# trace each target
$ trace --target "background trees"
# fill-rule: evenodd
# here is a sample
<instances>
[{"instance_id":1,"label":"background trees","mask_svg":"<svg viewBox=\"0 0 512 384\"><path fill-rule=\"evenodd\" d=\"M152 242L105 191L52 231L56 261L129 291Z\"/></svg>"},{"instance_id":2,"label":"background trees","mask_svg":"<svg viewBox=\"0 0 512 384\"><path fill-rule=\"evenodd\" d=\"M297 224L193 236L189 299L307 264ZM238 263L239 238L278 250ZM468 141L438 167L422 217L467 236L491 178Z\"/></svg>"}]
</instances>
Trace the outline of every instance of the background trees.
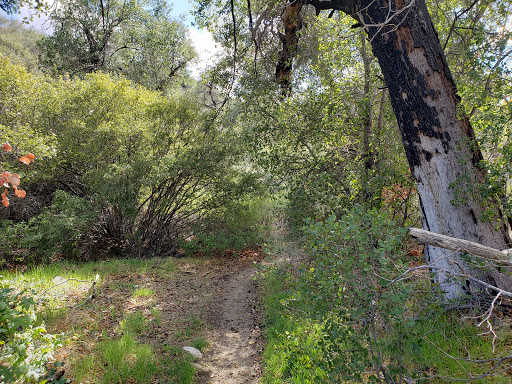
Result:
<instances>
[{"instance_id":1,"label":"background trees","mask_svg":"<svg viewBox=\"0 0 512 384\"><path fill-rule=\"evenodd\" d=\"M38 62L40 50L37 46L37 43L44 35L32 28L24 28L18 21L12 20L7 20L6 18L0 17L0 51L4 56L9 57L13 63L22 65L27 68L30 72L37 72L39 69L39 62Z\"/></svg>"},{"instance_id":2,"label":"background trees","mask_svg":"<svg viewBox=\"0 0 512 384\"><path fill-rule=\"evenodd\" d=\"M170 6L164 1L158 0L147 2L138 1L96 0L65 1L62 6L55 10L50 17L53 33L41 41L40 46L43 53L43 63L58 74L68 73L74 75L102 71L122 74L127 78L150 89L162 91L166 89L174 77L184 73L185 66L195 55L187 31L182 22L172 16Z\"/></svg>"}]
</instances>

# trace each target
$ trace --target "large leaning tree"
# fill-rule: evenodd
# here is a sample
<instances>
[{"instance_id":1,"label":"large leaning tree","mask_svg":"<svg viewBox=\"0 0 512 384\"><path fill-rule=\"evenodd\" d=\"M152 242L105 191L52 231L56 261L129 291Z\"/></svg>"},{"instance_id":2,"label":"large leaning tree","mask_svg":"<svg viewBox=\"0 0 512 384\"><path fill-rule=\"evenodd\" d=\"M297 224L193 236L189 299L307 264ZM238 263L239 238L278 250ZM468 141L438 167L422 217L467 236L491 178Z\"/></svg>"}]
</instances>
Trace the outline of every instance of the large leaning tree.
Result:
<instances>
[{"instance_id":1,"label":"large leaning tree","mask_svg":"<svg viewBox=\"0 0 512 384\"><path fill-rule=\"evenodd\" d=\"M416 180L424 229L441 234L475 242L498 249L511 248L511 240L497 200L480 192L487 187L485 172L480 166L482 159L469 119L460 112L460 100L442 48L424 0L297 0L287 2L281 15L285 31L281 36L282 44L276 75L283 88L289 87L292 62L296 52L302 26L301 13L307 5L315 7L318 15L322 10L340 11L357 20L354 26L364 29L380 65L399 127L407 159L413 176ZM447 299L453 299L467 293L477 298L485 285L512 291L512 281L507 270L490 267L476 269L467 264L459 253L426 245L425 257ZM474 283L477 279L487 284Z\"/></svg>"}]
</instances>

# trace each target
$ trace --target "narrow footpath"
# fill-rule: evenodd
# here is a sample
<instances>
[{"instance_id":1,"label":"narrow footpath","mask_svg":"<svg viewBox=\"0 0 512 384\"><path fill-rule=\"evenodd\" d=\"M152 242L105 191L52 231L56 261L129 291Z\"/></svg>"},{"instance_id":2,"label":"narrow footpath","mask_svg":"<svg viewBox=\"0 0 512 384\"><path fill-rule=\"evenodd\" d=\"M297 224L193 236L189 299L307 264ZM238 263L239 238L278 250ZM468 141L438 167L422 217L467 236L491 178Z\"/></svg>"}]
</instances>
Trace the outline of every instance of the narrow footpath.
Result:
<instances>
[{"instance_id":1,"label":"narrow footpath","mask_svg":"<svg viewBox=\"0 0 512 384\"><path fill-rule=\"evenodd\" d=\"M253 278L255 271L254 267L250 266L231 274L220 278L210 307L209 322L212 328L209 332L208 338L211 344L201 363L201 369L198 376L200 384L232 384L259 383L261 375L261 350L262 346L260 330L261 317L257 305L257 285Z\"/></svg>"}]
</instances>

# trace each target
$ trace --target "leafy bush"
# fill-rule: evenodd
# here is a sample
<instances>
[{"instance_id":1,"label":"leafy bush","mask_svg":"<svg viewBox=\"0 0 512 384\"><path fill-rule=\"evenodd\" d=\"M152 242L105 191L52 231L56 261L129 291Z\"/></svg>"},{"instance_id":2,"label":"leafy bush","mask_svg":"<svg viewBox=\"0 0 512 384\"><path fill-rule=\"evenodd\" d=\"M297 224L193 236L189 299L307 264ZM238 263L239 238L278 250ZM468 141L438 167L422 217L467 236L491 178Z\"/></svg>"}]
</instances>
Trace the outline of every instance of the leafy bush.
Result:
<instances>
[{"instance_id":1,"label":"leafy bush","mask_svg":"<svg viewBox=\"0 0 512 384\"><path fill-rule=\"evenodd\" d=\"M38 320L36 313L36 303L34 292L28 290L18 291L9 286L8 282L2 281L0 285L0 375L5 383L36 383L46 373L46 366L54 351L61 344L61 336L48 334L43 323Z\"/></svg>"},{"instance_id":2,"label":"leafy bush","mask_svg":"<svg viewBox=\"0 0 512 384\"><path fill-rule=\"evenodd\" d=\"M366 379L375 379L381 374L390 375L388 371L394 369L391 364L382 373L383 361L383 339L374 335L380 334L381 329L376 330L376 322L395 323L402 320L408 295L407 288L399 283L388 289L383 288L406 265L400 256L404 230L398 229L385 214L375 209L367 211L357 205L339 220L331 215L325 222L309 223L304 229L307 240L306 245L313 257L311 264L304 267L296 284L298 290L295 299L301 302L306 307L311 318L321 324L322 334L319 345L323 353L321 366L336 380L361 382L369 367L373 367L375 372Z\"/></svg>"},{"instance_id":3,"label":"leafy bush","mask_svg":"<svg viewBox=\"0 0 512 384\"><path fill-rule=\"evenodd\" d=\"M31 250L33 255L47 258L56 252L73 257L101 251L99 244L107 244L105 254L123 254L128 249L135 256L172 255L177 251L177 239L191 231L192 224L206 227L204 223L229 207L241 211L236 207L257 190L258 175L242 165L245 152L239 132L223 128L204 107L195 95L176 89L169 98L136 86L125 80L98 73L86 75L83 79L53 78L33 75L1 58L0 63L6 70L0 74L0 107L9 113L0 115L0 131L7 139L19 140L21 146L32 146L38 160L26 176L27 185L41 186L50 193L59 188L68 192L67 203L58 196L53 205L28 221L16 210L10 217L15 222L25 220L17 230L23 231L25 239L18 245ZM85 243L77 244L80 235L97 219ZM21 140L21 134L28 131L35 141ZM26 195L35 197L29 188Z\"/></svg>"},{"instance_id":4,"label":"leafy bush","mask_svg":"<svg viewBox=\"0 0 512 384\"><path fill-rule=\"evenodd\" d=\"M25 251L25 261L43 260L47 261L56 254L65 255L69 257L77 257L81 254L78 244L81 237L90 227L97 217L97 213L85 199L77 196L73 196L61 190L56 190L51 207L44 209L42 213L30 219L27 223L21 222L9 228L4 226L7 231L6 236L10 239L10 243L17 248Z\"/></svg>"},{"instance_id":5,"label":"leafy bush","mask_svg":"<svg viewBox=\"0 0 512 384\"><path fill-rule=\"evenodd\" d=\"M382 382L391 383L442 378L461 380L480 376L487 379L489 373L507 369L501 356L508 354L508 347L511 336L507 330L496 331L501 340L499 346L491 333L484 337L473 319L483 319L481 313L471 313L461 320L459 314L448 311L436 298L436 286L431 284L429 272L415 273L413 279L399 277L418 262L403 251L404 229L395 225L389 214L375 210L366 211L357 205L338 220L333 215L323 222L310 222L305 226L306 248L311 257L310 261L288 275L289 294L284 288L277 287L274 295L278 297L280 305L267 306L267 312L273 311L272 326L279 325L270 338L273 349L266 352L269 382L357 382ZM496 382L507 382L507 378L495 377ZM274 277L269 284L278 286Z\"/></svg>"}]
</instances>

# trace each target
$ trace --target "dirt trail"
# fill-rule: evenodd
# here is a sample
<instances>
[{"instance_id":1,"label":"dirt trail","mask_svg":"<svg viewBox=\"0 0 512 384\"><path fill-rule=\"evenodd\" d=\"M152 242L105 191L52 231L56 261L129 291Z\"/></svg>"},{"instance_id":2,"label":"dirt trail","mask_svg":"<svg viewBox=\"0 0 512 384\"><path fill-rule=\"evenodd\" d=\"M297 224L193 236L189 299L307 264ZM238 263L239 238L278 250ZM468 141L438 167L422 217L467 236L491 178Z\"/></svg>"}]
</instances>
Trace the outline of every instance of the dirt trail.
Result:
<instances>
[{"instance_id":1,"label":"dirt trail","mask_svg":"<svg viewBox=\"0 0 512 384\"><path fill-rule=\"evenodd\" d=\"M208 336L211 345L200 364L201 369L197 376L199 384L256 384L260 382L262 370L261 359L263 344L260 331L261 317L257 303L258 286L253 277L256 271L252 263L247 263L225 265L230 271L217 278L209 313L209 323L212 327ZM258 261L267 266L273 264L287 263L296 264L304 257L298 242L287 241L286 227L283 221L276 223L268 239L275 247L272 260L259 258Z\"/></svg>"},{"instance_id":2,"label":"dirt trail","mask_svg":"<svg viewBox=\"0 0 512 384\"><path fill-rule=\"evenodd\" d=\"M210 310L209 319L212 328L209 332L210 347L201 363L201 370L198 375L199 383L204 384L240 384L259 383L261 372L260 355L261 351L260 328L260 316L257 306L257 286L253 278L255 271L253 267L248 266L223 277L219 281Z\"/></svg>"}]
</instances>

